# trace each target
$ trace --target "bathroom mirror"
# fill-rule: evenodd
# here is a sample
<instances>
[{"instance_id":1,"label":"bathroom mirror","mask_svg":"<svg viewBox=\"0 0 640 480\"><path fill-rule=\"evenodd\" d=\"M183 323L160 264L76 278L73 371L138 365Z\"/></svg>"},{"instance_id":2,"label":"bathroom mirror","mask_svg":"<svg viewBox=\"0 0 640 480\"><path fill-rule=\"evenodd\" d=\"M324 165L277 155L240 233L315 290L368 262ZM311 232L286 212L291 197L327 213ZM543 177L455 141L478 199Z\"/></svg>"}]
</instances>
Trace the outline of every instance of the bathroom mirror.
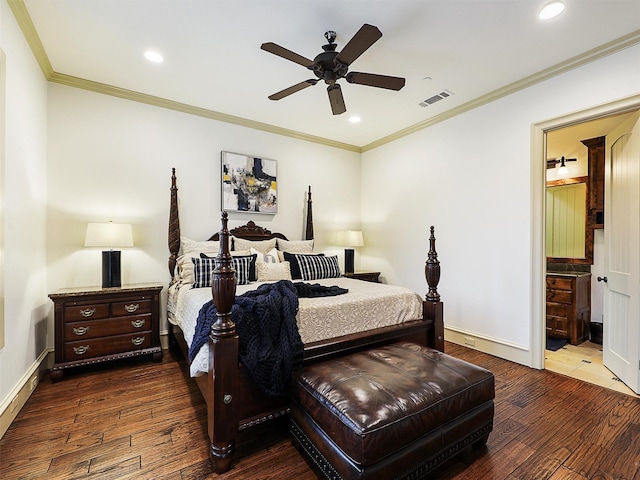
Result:
<instances>
[{"instance_id":1,"label":"bathroom mirror","mask_svg":"<svg viewBox=\"0 0 640 480\"><path fill-rule=\"evenodd\" d=\"M547 182L546 215L546 248L547 262L557 263L593 264L593 230L588 227L587 219L588 211L588 177L576 177Z\"/></svg>"}]
</instances>

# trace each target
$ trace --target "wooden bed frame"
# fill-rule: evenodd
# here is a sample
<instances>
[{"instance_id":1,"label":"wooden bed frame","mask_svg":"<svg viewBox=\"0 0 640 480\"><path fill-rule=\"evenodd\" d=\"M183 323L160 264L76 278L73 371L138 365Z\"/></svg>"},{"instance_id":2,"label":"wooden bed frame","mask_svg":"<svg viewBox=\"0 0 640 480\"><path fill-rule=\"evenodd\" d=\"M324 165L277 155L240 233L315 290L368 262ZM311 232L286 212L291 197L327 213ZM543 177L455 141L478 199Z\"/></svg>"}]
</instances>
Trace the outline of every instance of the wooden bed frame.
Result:
<instances>
[{"instance_id":1,"label":"wooden bed frame","mask_svg":"<svg viewBox=\"0 0 640 480\"><path fill-rule=\"evenodd\" d=\"M285 239L285 235L271 232L250 221L245 225L229 230L227 212L222 212L222 229L209 240L221 240L217 266L213 273L212 292L218 318L212 326L209 338L209 373L195 378L207 405L208 431L210 442L210 458L216 473L226 472L231 466L234 454L236 439L240 433L246 434L250 428L289 413L289 397L271 398L262 393L253 383L239 361L238 352L238 336L230 316L235 297L236 283L229 246L230 235L251 240L263 240L275 237ZM440 274L440 267L435 248L434 227L430 227L430 247L425 267L425 276L429 287L423 305L423 319L306 344L304 354L304 365L314 363L348 353L406 339L444 352L443 304L437 291ZM169 228L169 271L173 275L180 246L180 235L175 168L171 178L171 198ZM189 350L179 327L169 324L169 341L172 348L179 347L187 359ZM307 205L306 239L313 239L311 190L309 186Z\"/></svg>"}]
</instances>

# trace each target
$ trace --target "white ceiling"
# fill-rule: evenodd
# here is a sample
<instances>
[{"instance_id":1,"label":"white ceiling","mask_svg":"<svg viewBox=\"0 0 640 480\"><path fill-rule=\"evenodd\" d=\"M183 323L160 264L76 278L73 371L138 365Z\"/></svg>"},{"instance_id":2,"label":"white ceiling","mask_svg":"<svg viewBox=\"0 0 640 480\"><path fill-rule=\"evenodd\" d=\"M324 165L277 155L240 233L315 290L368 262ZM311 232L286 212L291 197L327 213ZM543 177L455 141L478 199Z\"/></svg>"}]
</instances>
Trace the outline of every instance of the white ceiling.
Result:
<instances>
[{"instance_id":1,"label":"white ceiling","mask_svg":"<svg viewBox=\"0 0 640 480\"><path fill-rule=\"evenodd\" d=\"M568 66L568 60L626 36L640 42L640 0L564 0L568 8L557 18L544 22L536 17L546 0L223 0L9 0L15 4L25 4L54 72L163 98L220 113L361 147L393 134L441 117L446 113L555 66ZM384 36L351 65L350 70L404 77L407 85L398 92L341 82L347 113L333 117L322 82L279 101L269 101L269 95L314 76L304 67L259 49L262 43L271 41L312 60L322 50L325 30L337 31L338 51L365 22L380 28ZM419 102L445 89L455 94L430 107L419 107ZM166 62L152 65L142 57L147 48L161 52ZM347 120L355 113L363 119L356 126Z\"/></svg>"}]
</instances>

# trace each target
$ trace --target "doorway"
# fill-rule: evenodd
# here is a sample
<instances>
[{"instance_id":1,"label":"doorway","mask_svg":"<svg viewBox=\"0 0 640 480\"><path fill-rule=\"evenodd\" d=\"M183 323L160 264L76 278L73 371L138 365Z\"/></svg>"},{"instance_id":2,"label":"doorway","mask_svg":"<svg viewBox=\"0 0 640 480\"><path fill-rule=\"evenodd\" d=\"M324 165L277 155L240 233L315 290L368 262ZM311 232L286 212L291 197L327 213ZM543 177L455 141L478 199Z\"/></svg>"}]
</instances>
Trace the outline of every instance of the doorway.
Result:
<instances>
[{"instance_id":1,"label":"doorway","mask_svg":"<svg viewBox=\"0 0 640 480\"><path fill-rule=\"evenodd\" d=\"M560 175L565 178L584 178L588 173L588 148L581 141L606 135L637 111L638 105L615 106L602 107L600 112L587 112L553 122L542 128L542 155L537 157L545 160L545 176L541 186L544 190L543 201L547 194L547 182L555 180L557 176L557 168L549 168L548 159L573 159L565 163L570 170L568 174ZM629 394L636 394L603 365L602 352L602 338L594 338L587 333L586 337L559 347L547 343L547 307L546 276L549 265L556 265L547 261L547 252L545 246L548 242L549 226L547 209L541 208L543 229L543 255L540 260L544 263L541 278L543 284L544 304L542 308L542 319L539 332L531 332L541 338L541 367L565 375ZM601 325L604 320L603 307L603 295L604 285L596 280L605 276L604 258L605 254L604 241L604 230L598 228L591 231L593 246L593 259L586 262L576 261L585 264L586 270L591 273L590 299L590 322Z\"/></svg>"}]
</instances>

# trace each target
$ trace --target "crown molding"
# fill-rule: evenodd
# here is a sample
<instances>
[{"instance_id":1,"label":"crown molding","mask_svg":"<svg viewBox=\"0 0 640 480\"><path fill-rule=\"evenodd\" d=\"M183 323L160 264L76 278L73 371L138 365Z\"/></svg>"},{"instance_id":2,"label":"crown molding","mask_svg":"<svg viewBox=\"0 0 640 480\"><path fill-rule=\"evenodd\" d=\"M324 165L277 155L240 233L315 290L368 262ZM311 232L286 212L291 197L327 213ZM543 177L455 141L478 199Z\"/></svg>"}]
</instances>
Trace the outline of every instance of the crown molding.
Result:
<instances>
[{"instance_id":1,"label":"crown molding","mask_svg":"<svg viewBox=\"0 0 640 480\"><path fill-rule=\"evenodd\" d=\"M54 71L43 46L23 0L8 0L11 9L46 79L51 82L142 103L241 126L327 146L360 153L361 149L357 146L272 125L243 118L171 100L81 78Z\"/></svg>"},{"instance_id":2,"label":"crown molding","mask_svg":"<svg viewBox=\"0 0 640 480\"><path fill-rule=\"evenodd\" d=\"M48 57L26 7L23 0L8 0L8 3L39 65L46 79L50 80L53 73L53 69Z\"/></svg>"},{"instance_id":3,"label":"crown molding","mask_svg":"<svg viewBox=\"0 0 640 480\"><path fill-rule=\"evenodd\" d=\"M590 50L553 66L495 90L487 94L419 123L413 125L362 147L362 152L368 151L441 122L448 119L499 99L579 67L640 43L640 29L627 35Z\"/></svg>"},{"instance_id":4,"label":"crown molding","mask_svg":"<svg viewBox=\"0 0 640 480\"><path fill-rule=\"evenodd\" d=\"M118 87L60 73L54 71L48 80L54 83L94 92L176 111L254 129L327 146L356 152L360 154L360 148L356 146L272 125L191 105Z\"/></svg>"},{"instance_id":5,"label":"crown molding","mask_svg":"<svg viewBox=\"0 0 640 480\"><path fill-rule=\"evenodd\" d=\"M134 101L250 128L358 153L369 151L499 99L561 74L640 43L640 30L638 30L517 81L447 111L372 142L362 147L304 133L215 111L93 81L60 73L54 71L27 10L23 0L7 0L16 19L22 30L43 73L48 81Z\"/></svg>"}]
</instances>

